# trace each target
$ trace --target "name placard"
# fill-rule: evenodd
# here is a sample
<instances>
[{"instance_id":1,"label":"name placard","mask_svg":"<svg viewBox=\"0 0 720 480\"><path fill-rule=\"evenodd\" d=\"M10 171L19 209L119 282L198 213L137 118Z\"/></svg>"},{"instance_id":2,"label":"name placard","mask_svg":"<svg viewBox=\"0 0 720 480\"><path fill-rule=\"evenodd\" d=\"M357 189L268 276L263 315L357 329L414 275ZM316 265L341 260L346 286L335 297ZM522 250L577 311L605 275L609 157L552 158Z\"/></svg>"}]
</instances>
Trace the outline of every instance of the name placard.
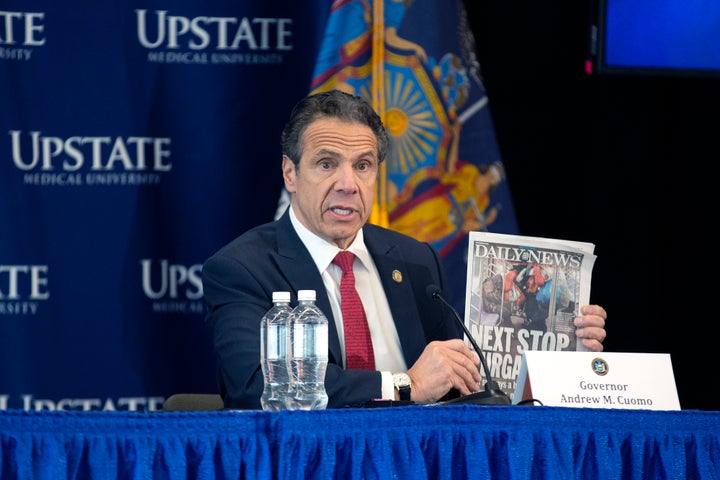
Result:
<instances>
[{"instance_id":1,"label":"name placard","mask_svg":"<svg viewBox=\"0 0 720 480\"><path fill-rule=\"evenodd\" d=\"M530 405L532 399L549 406L663 410L681 410L669 353L657 353L588 352L566 351L526 351L523 355L513 399L513 405L524 401Z\"/></svg>"}]
</instances>

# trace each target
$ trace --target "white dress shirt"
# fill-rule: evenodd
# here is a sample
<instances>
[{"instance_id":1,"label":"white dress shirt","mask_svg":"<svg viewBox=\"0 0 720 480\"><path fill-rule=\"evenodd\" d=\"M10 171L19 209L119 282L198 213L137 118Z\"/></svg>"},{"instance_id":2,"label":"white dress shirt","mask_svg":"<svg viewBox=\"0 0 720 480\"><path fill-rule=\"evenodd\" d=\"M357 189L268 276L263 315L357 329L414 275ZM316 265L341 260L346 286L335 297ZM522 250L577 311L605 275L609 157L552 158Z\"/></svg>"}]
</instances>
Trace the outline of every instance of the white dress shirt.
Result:
<instances>
[{"instance_id":1,"label":"white dress shirt","mask_svg":"<svg viewBox=\"0 0 720 480\"><path fill-rule=\"evenodd\" d=\"M372 340L376 369L382 373L382 394L384 399L394 399L394 387L392 379L392 372L405 372L407 368L398 336L387 299L376 267L364 243L363 232L361 228L353 242L347 249L356 255L353 267L357 291L362 301L366 315ZM290 219L295 230L310 253L321 275L326 288L339 337L344 362L346 363L343 321L340 304L340 281L342 273L340 267L331 262L340 250L336 245L327 242L303 226L290 206Z\"/></svg>"}]
</instances>

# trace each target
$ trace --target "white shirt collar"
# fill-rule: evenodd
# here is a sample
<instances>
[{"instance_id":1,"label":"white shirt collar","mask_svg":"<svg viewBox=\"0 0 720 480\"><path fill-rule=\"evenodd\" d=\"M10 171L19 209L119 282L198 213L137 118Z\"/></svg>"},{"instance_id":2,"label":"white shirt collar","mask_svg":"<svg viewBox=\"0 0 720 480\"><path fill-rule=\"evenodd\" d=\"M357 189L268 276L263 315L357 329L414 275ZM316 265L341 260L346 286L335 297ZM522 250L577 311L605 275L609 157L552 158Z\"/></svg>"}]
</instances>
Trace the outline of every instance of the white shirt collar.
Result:
<instances>
[{"instance_id":1,"label":"white shirt collar","mask_svg":"<svg viewBox=\"0 0 720 480\"><path fill-rule=\"evenodd\" d=\"M297 218L291 205L289 209L290 220L297 234L310 253L320 273L324 272L328 267L336 255L341 249L318 236L305 227ZM346 249L356 255L366 268L370 265L370 255L364 242L363 230L360 229L351 245Z\"/></svg>"}]
</instances>

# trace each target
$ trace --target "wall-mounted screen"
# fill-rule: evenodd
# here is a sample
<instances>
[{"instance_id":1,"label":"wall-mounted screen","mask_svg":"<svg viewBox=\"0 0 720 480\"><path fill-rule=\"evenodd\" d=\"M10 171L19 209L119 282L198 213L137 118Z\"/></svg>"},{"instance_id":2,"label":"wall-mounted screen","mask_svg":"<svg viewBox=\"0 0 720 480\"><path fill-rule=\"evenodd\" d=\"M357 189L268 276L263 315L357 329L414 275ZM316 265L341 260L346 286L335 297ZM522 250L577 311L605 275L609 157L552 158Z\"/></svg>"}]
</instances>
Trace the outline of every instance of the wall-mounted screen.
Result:
<instances>
[{"instance_id":1,"label":"wall-mounted screen","mask_svg":"<svg viewBox=\"0 0 720 480\"><path fill-rule=\"evenodd\" d=\"M591 57L588 61L587 69L590 73L653 74L657 75L720 76L720 0L595 0L594 17L591 28L590 51Z\"/></svg>"}]
</instances>

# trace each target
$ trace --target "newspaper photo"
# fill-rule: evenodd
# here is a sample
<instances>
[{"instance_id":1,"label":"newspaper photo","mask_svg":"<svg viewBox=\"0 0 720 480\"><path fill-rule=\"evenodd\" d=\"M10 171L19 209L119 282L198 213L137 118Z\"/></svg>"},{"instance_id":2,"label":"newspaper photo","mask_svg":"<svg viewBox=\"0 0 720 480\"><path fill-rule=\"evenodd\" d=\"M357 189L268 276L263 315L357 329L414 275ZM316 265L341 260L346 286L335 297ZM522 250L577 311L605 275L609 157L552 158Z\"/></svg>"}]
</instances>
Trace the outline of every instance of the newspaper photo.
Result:
<instances>
[{"instance_id":1,"label":"newspaper photo","mask_svg":"<svg viewBox=\"0 0 720 480\"><path fill-rule=\"evenodd\" d=\"M589 303L591 275L595 260L594 245L590 243L484 232L469 232L465 314L464 323L485 355L493 380L512 399L523 353L527 350L584 351L582 343L577 341L573 320L579 313L579 307Z\"/></svg>"}]
</instances>

